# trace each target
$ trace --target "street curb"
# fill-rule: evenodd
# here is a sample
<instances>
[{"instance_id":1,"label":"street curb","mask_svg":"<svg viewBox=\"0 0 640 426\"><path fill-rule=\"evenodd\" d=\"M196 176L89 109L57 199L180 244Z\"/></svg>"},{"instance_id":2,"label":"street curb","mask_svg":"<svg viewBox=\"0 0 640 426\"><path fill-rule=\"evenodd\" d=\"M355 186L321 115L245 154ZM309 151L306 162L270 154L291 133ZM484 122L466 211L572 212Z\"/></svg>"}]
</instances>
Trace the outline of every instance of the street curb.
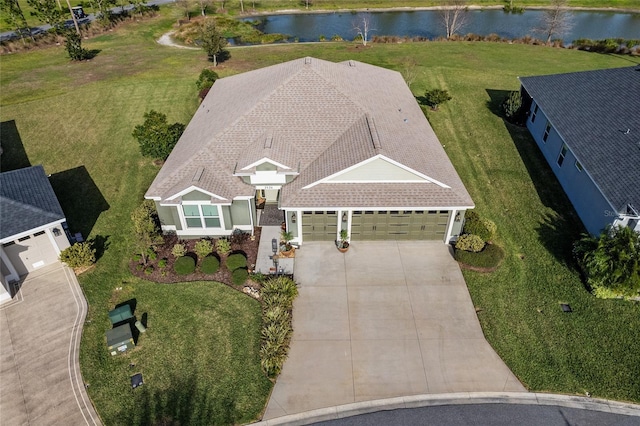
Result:
<instances>
[{"instance_id":1,"label":"street curb","mask_svg":"<svg viewBox=\"0 0 640 426\"><path fill-rule=\"evenodd\" d=\"M548 406L549 405L640 417L640 405L615 401L577 396L540 393L512 392L462 392L460 393L434 394L418 395L360 402L319 409L258 422L252 424L253 426L300 425L306 425L317 422L340 419L357 415L389 410L435 406L479 404L515 404Z\"/></svg>"}]
</instances>

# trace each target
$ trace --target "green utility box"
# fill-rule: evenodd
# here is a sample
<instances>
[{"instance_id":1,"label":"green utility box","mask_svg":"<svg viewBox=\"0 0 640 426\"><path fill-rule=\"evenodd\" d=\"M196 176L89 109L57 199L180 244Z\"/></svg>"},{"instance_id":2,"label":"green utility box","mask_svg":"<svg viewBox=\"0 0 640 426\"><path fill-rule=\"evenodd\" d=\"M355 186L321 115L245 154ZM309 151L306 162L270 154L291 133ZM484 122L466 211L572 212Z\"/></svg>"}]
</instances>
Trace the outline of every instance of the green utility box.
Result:
<instances>
[{"instance_id":1,"label":"green utility box","mask_svg":"<svg viewBox=\"0 0 640 426\"><path fill-rule=\"evenodd\" d=\"M126 351L135 347L135 345L132 334L130 324L126 323L107 331L107 346L110 353L113 356Z\"/></svg>"},{"instance_id":2,"label":"green utility box","mask_svg":"<svg viewBox=\"0 0 640 426\"><path fill-rule=\"evenodd\" d=\"M109 312L109 318L113 326L114 325L121 322L126 321L133 317L130 305L125 304Z\"/></svg>"}]
</instances>

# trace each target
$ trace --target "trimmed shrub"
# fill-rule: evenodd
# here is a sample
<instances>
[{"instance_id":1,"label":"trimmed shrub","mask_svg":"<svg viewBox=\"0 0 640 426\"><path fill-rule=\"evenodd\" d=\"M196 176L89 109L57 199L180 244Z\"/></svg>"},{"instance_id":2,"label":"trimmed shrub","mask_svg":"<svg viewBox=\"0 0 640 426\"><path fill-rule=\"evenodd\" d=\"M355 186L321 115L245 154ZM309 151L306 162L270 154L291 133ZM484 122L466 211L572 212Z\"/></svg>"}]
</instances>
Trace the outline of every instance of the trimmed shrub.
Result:
<instances>
[{"instance_id":1,"label":"trimmed shrub","mask_svg":"<svg viewBox=\"0 0 640 426\"><path fill-rule=\"evenodd\" d=\"M289 320L289 312L280 305L274 305L276 306L271 306L264 311L263 319L265 324L275 323L279 323L284 322Z\"/></svg>"},{"instance_id":2,"label":"trimmed shrub","mask_svg":"<svg viewBox=\"0 0 640 426\"><path fill-rule=\"evenodd\" d=\"M229 239L230 244L241 244L248 240L250 235L250 234L239 229L235 229L232 233Z\"/></svg>"},{"instance_id":3,"label":"trimmed shrub","mask_svg":"<svg viewBox=\"0 0 640 426\"><path fill-rule=\"evenodd\" d=\"M504 257L504 251L498 246L494 244L487 244L483 250L477 253L460 250L456 250L454 256L456 260L466 265L479 268L494 268L498 266Z\"/></svg>"},{"instance_id":4,"label":"trimmed shrub","mask_svg":"<svg viewBox=\"0 0 640 426\"><path fill-rule=\"evenodd\" d=\"M476 235L472 234L464 234L459 237L455 244L455 249L465 251L477 253L483 250L485 243L482 238Z\"/></svg>"},{"instance_id":5,"label":"trimmed shrub","mask_svg":"<svg viewBox=\"0 0 640 426\"><path fill-rule=\"evenodd\" d=\"M434 90L429 90L425 92L424 99L427 105L429 105L433 110L437 110L440 104L444 103L452 99L451 96L447 90L437 89L432 89Z\"/></svg>"},{"instance_id":6,"label":"trimmed shrub","mask_svg":"<svg viewBox=\"0 0 640 426\"><path fill-rule=\"evenodd\" d=\"M244 284L248 278L249 274L246 268L238 268L232 271L232 280L233 284L238 286Z\"/></svg>"},{"instance_id":7,"label":"trimmed shrub","mask_svg":"<svg viewBox=\"0 0 640 426\"><path fill-rule=\"evenodd\" d=\"M465 214L465 222L463 230L463 234L473 234L479 236L484 241L490 241L494 238L497 228L494 222L488 219L481 219L477 213L468 210Z\"/></svg>"},{"instance_id":8,"label":"trimmed shrub","mask_svg":"<svg viewBox=\"0 0 640 426\"><path fill-rule=\"evenodd\" d=\"M187 275L193 273L195 270L195 261L192 257L188 256L182 256L177 259L174 263L174 268L175 272L179 275Z\"/></svg>"},{"instance_id":9,"label":"trimmed shrub","mask_svg":"<svg viewBox=\"0 0 640 426\"><path fill-rule=\"evenodd\" d=\"M296 285L295 281L288 277L280 276L281 277L272 278L263 283L262 290L262 295L280 294L284 295L288 298L292 300L298 295L298 289Z\"/></svg>"},{"instance_id":10,"label":"trimmed shrub","mask_svg":"<svg viewBox=\"0 0 640 426\"><path fill-rule=\"evenodd\" d=\"M96 260L95 255L96 250L92 248L92 245L88 242L83 242L81 243L75 243L61 252L59 257L62 262L73 268L80 267L88 267L95 263Z\"/></svg>"},{"instance_id":11,"label":"trimmed shrub","mask_svg":"<svg viewBox=\"0 0 640 426\"><path fill-rule=\"evenodd\" d=\"M212 252L213 248L211 241L203 239L198 241L197 241L195 245L194 250L196 254L199 258L203 258L210 254Z\"/></svg>"},{"instance_id":12,"label":"trimmed shrub","mask_svg":"<svg viewBox=\"0 0 640 426\"><path fill-rule=\"evenodd\" d=\"M228 270L233 271L239 268L246 268L247 264L246 257L240 253L236 253L228 256L226 260L226 265Z\"/></svg>"},{"instance_id":13,"label":"trimmed shrub","mask_svg":"<svg viewBox=\"0 0 640 426\"><path fill-rule=\"evenodd\" d=\"M200 267L201 272L208 274L214 274L219 270L220 263L217 257L213 256L206 256L202 261Z\"/></svg>"},{"instance_id":14,"label":"trimmed shrub","mask_svg":"<svg viewBox=\"0 0 640 426\"><path fill-rule=\"evenodd\" d=\"M150 275L152 274L154 270L153 266L147 266L144 271L144 272L146 275Z\"/></svg>"},{"instance_id":15,"label":"trimmed shrub","mask_svg":"<svg viewBox=\"0 0 640 426\"><path fill-rule=\"evenodd\" d=\"M230 252L231 248L231 244L230 243L227 239L221 238L216 241L216 251L221 255L225 255Z\"/></svg>"},{"instance_id":16,"label":"trimmed shrub","mask_svg":"<svg viewBox=\"0 0 640 426\"><path fill-rule=\"evenodd\" d=\"M183 244L178 243L173 246L172 251L173 256L177 258L184 257L187 251L185 245Z\"/></svg>"},{"instance_id":17,"label":"trimmed shrub","mask_svg":"<svg viewBox=\"0 0 640 426\"><path fill-rule=\"evenodd\" d=\"M217 73L209 69L203 69L200 74L198 80L196 84L198 91L203 91L203 90L211 88L212 86L219 77Z\"/></svg>"},{"instance_id":18,"label":"trimmed shrub","mask_svg":"<svg viewBox=\"0 0 640 426\"><path fill-rule=\"evenodd\" d=\"M166 267L168 262L167 259L163 258L158 261L158 268L162 269Z\"/></svg>"}]
</instances>

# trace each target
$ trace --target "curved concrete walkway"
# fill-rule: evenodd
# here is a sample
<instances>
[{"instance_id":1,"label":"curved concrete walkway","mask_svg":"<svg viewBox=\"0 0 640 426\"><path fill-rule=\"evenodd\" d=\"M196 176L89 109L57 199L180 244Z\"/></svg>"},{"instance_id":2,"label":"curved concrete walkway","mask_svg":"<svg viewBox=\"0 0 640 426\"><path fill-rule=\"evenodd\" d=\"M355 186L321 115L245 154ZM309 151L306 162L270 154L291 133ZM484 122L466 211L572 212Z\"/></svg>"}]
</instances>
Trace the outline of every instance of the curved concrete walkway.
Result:
<instances>
[{"instance_id":1,"label":"curved concrete walkway","mask_svg":"<svg viewBox=\"0 0 640 426\"><path fill-rule=\"evenodd\" d=\"M331 242L306 243L296 252L295 277L299 285L299 295L294 303L293 318L293 335L289 356L271 394L263 419L267 420L320 408L411 395L485 391L526 393L525 389L484 338L473 304L460 269L450 252L450 247L440 242L412 241L353 242L347 254L340 254Z\"/></svg>"},{"instance_id":2,"label":"curved concrete walkway","mask_svg":"<svg viewBox=\"0 0 640 426\"><path fill-rule=\"evenodd\" d=\"M419 395L356 403L314 410L255 423L254 426L299 425L306 425L324 421L342 419L358 415L388 410L462 404L516 404L566 407L639 417L640 423L640 405L607 400L565 395L537 393L525 393L517 392L511 393L478 392L474 393L457 393L426 395Z\"/></svg>"},{"instance_id":3,"label":"curved concrete walkway","mask_svg":"<svg viewBox=\"0 0 640 426\"><path fill-rule=\"evenodd\" d=\"M52 425L57 424L80 425L100 425L100 420L86 392L79 368L79 347L82 330L87 311L87 304L75 275L72 270L57 263L27 276L14 299L0 309L0 425Z\"/></svg>"}]
</instances>

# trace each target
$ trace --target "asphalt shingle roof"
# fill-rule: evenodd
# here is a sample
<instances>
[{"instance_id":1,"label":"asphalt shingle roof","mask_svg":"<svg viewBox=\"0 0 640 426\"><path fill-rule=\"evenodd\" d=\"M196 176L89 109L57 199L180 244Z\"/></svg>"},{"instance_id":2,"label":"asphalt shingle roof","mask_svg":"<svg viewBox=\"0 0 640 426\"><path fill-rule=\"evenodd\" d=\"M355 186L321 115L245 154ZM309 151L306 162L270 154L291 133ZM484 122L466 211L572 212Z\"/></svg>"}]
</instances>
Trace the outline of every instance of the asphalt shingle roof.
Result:
<instances>
[{"instance_id":1,"label":"asphalt shingle roof","mask_svg":"<svg viewBox=\"0 0 640 426\"><path fill-rule=\"evenodd\" d=\"M146 197L165 199L193 185L192 177L199 166L205 170L197 186L229 200L236 196L252 196L255 188L232 174L266 157L300 173L296 179L282 188L280 199L281 207L352 206L355 199L361 200L357 207L412 206L473 206L473 202L411 92L400 74L394 71L354 61L335 63L313 58L303 58L217 80L187 127L184 133L147 192ZM309 184L379 154L447 185L445 189L433 183L404 184L400 183L322 184L304 189ZM366 195L353 197L354 190Z\"/></svg>"},{"instance_id":2,"label":"asphalt shingle roof","mask_svg":"<svg viewBox=\"0 0 640 426\"><path fill-rule=\"evenodd\" d=\"M38 165L26 168L0 173L0 238L3 239L66 218L42 165Z\"/></svg>"},{"instance_id":3,"label":"asphalt shingle roof","mask_svg":"<svg viewBox=\"0 0 640 426\"><path fill-rule=\"evenodd\" d=\"M521 83L535 101L581 164L612 205L618 212L625 213L628 203L640 210L640 66L520 78Z\"/></svg>"}]
</instances>

